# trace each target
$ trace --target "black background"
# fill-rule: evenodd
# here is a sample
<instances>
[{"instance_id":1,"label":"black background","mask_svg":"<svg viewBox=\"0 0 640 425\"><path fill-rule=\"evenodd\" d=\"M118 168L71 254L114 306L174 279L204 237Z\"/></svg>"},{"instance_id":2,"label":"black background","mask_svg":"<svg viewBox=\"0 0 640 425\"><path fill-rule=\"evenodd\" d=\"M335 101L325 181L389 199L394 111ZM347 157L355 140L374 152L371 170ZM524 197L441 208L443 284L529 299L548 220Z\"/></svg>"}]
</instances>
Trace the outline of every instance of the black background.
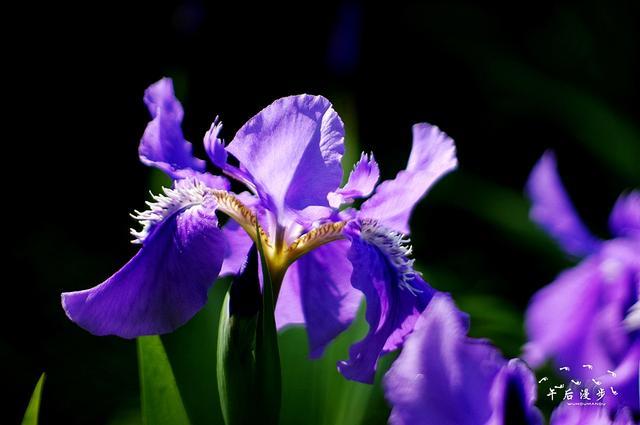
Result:
<instances>
[{"instance_id":1,"label":"black background","mask_svg":"<svg viewBox=\"0 0 640 425\"><path fill-rule=\"evenodd\" d=\"M40 371L49 372L41 423L105 424L116 410L137 404L137 381L134 343L113 338L94 338L68 321L59 305L59 292L86 288L102 281L136 251L129 243L130 212L147 198L148 170L137 160L137 143L149 118L141 98L146 86L164 76L173 77L185 111L184 132L202 158L200 139L217 113L225 123L224 137L228 140L247 119L279 96L307 92L341 100L350 99L357 114L357 131L361 149L374 151L386 178L403 168L410 148L412 123L423 121L437 124L457 141L461 172L473 181L491 182L519 197L532 165L548 147L556 151L562 176L583 218L596 233L605 236L608 211L621 191L638 186L638 174L621 171L584 144L580 136L553 110L565 108L565 92L551 89L541 104L534 85L497 65L513 62L546 80L599 99L619 117L638 125L639 8L632 3L577 2L573 3L517 2L509 6L459 1L436 4L329 2L282 4L178 2L88 2L83 5L56 4L12 6L3 13L5 91L4 217L3 241L9 254L3 280L2 358L7 423L18 423ZM472 188L454 178L444 181L417 210L413 220L414 242L420 263L454 271L469 286L442 289L496 294L523 310L531 293L552 279L564 262L533 248L474 214Z\"/></svg>"}]
</instances>

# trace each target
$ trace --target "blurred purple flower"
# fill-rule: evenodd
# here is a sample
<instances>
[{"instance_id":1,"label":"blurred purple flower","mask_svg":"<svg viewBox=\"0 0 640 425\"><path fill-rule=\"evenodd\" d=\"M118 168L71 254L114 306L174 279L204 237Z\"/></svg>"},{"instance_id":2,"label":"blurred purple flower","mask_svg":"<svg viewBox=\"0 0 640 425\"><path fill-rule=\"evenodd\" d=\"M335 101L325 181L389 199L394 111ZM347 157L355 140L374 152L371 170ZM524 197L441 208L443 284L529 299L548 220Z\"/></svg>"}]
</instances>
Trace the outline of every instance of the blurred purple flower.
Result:
<instances>
[{"instance_id":1,"label":"blurred purple flower","mask_svg":"<svg viewBox=\"0 0 640 425\"><path fill-rule=\"evenodd\" d=\"M608 398L608 406L614 408L620 404L639 409L638 373L640 358L640 322L639 318L640 270L640 192L634 191L620 197L613 208L609 223L614 240L602 241L591 235L576 213L564 189L557 173L555 159L552 153L546 153L534 168L527 184L527 190L532 202L531 217L551 235L568 254L584 258L578 265L560 274L554 282L534 295L526 314L526 328L530 340L525 347L525 360L535 367L552 357L558 367L568 366L576 379L588 380L601 377L605 387L614 386L620 396ZM582 366L592 364L593 370ZM606 371L616 373L615 378Z\"/></svg>"},{"instance_id":2,"label":"blurred purple flower","mask_svg":"<svg viewBox=\"0 0 640 425\"><path fill-rule=\"evenodd\" d=\"M447 294L437 293L418 319L412 334L405 343L402 352L384 378L385 394L392 407L389 423L396 425L437 425L446 424L469 425L542 424L542 416L535 406L537 387L534 375L522 361L514 359L507 362L488 341L468 338L468 318L457 309Z\"/></svg>"},{"instance_id":3,"label":"blurred purple flower","mask_svg":"<svg viewBox=\"0 0 640 425\"><path fill-rule=\"evenodd\" d=\"M128 338L171 331L185 323L206 303L207 291L218 276L238 273L252 244L260 238L277 293L276 320L279 328L292 324L305 324L308 332L311 356L320 356L327 344L352 323L364 293L367 303L368 335L350 349L350 359L338 365L347 378L371 383L378 357L400 346L435 292L413 268L408 237L410 212L438 178L457 167L454 142L434 126L419 123L413 127L413 145L407 168L376 187L380 172L373 156L363 155L341 189L344 126L328 100L320 96L300 95L279 99L246 122L227 147L218 136L222 126L216 119L204 138L204 147L212 163L226 175L244 184L249 192L233 194L226 178L207 173L205 161L193 157L191 144L185 140L181 130L183 109L174 95L171 79L163 79L147 88L144 99L152 117L139 146L141 162L164 170L174 180L173 187L149 202L149 210L135 214L143 229L131 232L142 247L130 262L103 283L91 289L62 294L62 304L69 318L95 335L112 334ZM356 198L367 198L375 192L358 210L348 207ZM220 230L216 210L232 219Z\"/></svg>"},{"instance_id":4,"label":"blurred purple flower","mask_svg":"<svg viewBox=\"0 0 640 425\"><path fill-rule=\"evenodd\" d=\"M564 403L553 411L549 425L636 425L632 415L628 408L619 409L615 414L610 413L604 406L589 406L571 405Z\"/></svg>"}]
</instances>

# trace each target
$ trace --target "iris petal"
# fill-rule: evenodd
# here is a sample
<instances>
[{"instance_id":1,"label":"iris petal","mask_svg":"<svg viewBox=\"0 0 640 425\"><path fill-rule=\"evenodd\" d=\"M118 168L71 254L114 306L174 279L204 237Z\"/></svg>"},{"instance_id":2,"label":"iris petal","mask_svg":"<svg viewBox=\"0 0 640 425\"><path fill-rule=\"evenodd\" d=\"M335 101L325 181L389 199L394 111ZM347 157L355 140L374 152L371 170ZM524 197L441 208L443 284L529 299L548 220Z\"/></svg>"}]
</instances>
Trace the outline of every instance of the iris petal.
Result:
<instances>
[{"instance_id":1,"label":"iris petal","mask_svg":"<svg viewBox=\"0 0 640 425\"><path fill-rule=\"evenodd\" d=\"M413 144L409 160L406 169L399 172L393 180L384 181L378 186L374 195L362 205L361 216L376 219L383 225L405 234L409 233L409 221L413 208L439 178L456 168L457 164L454 141L435 126L423 123L413 125Z\"/></svg>"},{"instance_id":2,"label":"iris petal","mask_svg":"<svg viewBox=\"0 0 640 425\"><path fill-rule=\"evenodd\" d=\"M553 411L550 421L550 425L635 425L635 423L629 409L622 409L617 412L613 420L611 419L607 408L603 406L588 406L588 408L570 405L566 403L563 403Z\"/></svg>"},{"instance_id":3,"label":"iris petal","mask_svg":"<svg viewBox=\"0 0 640 425\"><path fill-rule=\"evenodd\" d=\"M224 226L222 230L223 236L225 243L225 254L224 259L220 273L220 277L235 275L240 272L246 261L249 251L253 244L253 241L243 228L235 220L229 220Z\"/></svg>"},{"instance_id":4,"label":"iris petal","mask_svg":"<svg viewBox=\"0 0 640 425\"><path fill-rule=\"evenodd\" d=\"M640 261L637 255L638 245L629 240L617 239L604 243L598 253L588 257L577 266L561 273L555 281L534 295L526 312L526 327L530 342L525 347L525 359L533 366L539 365L547 358L554 358L557 364L571 367L577 378L591 379L589 371L581 367L585 363L594 364L593 374L600 375L616 367L631 345L631 337L622 324L629 308L638 298L638 276L640 272Z\"/></svg>"},{"instance_id":5,"label":"iris petal","mask_svg":"<svg viewBox=\"0 0 640 425\"><path fill-rule=\"evenodd\" d=\"M600 242L592 235L584 225L577 214L562 184L557 172L555 156L552 152L546 152L538 162L531 173L528 181L526 190L532 202L531 219L537 223L550 234L566 252L575 256L584 256L595 251Z\"/></svg>"},{"instance_id":6,"label":"iris petal","mask_svg":"<svg viewBox=\"0 0 640 425\"><path fill-rule=\"evenodd\" d=\"M175 96L171 79L164 78L149 87L145 92L144 101L152 118L145 130L139 146L139 153L140 159L145 165L157 167L175 179L184 178L194 174L205 172L205 162L193 156L191 144L185 140L181 128L183 113L182 106Z\"/></svg>"},{"instance_id":7,"label":"iris petal","mask_svg":"<svg viewBox=\"0 0 640 425\"><path fill-rule=\"evenodd\" d=\"M292 324L305 324L309 340L311 358L317 358L321 356L325 348L333 339L347 328L356 316L362 297L361 292L352 287L350 281L352 266L346 256L351 244L343 239L317 248L298 259L288 270L283 283L276 308L276 320L279 329Z\"/></svg>"},{"instance_id":8,"label":"iris petal","mask_svg":"<svg viewBox=\"0 0 640 425\"><path fill-rule=\"evenodd\" d=\"M640 239L640 191L632 191L632 192L621 196L617 201L612 211L609 221L609 227L614 235L622 237L628 236Z\"/></svg>"},{"instance_id":9,"label":"iris petal","mask_svg":"<svg viewBox=\"0 0 640 425\"><path fill-rule=\"evenodd\" d=\"M143 246L129 262L103 283L90 289L62 294L62 304L69 318L83 328L96 335L115 335L126 338L171 332L189 320L207 302L207 291L219 274L224 254L224 241L213 209L209 209L202 205L197 205L167 217L145 240Z\"/></svg>"},{"instance_id":10,"label":"iris petal","mask_svg":"<svg viewBox=\"0 0 640 425\"><path fill-rule=\"evenodd\" d=\"M363 152L360 159L355 165L349 176L349 178L345 186L328 195L329 202L332 207L337 208L342 204L351 203L356 198L361 198L369 196L373 191L379 179L379 167L372 154L369 156Z\"/></svg>"},{"instance_id":11,"label":"iris petal","mask_svg":"<svg viewBox=\"0 0 640 425\"><path fill-rule=\"evenodd\" d=\"M437 293L419 318L411 335L404 344L403 350L384 378L385 395L393 407L389 422L394 425L432 425L449 424L472 425L478 424L497 425L512 423L541 424L541 415L534 406L536 385L532 372L519 360L506 361L487 341L468 338L468 319L457 309L448 295ZM509 421L514 417L518 417L516 421Z\"/></svg>"},{"instance_id":12,"label":"iris petal","mask_svg":"<svg viewBox=\"0 0 640 425\"><path fill-rule=\"evenodd\" d=\"M287 208L301 210L310 205L327 205L327 194L339 186L342 176L341 160L344 150L343 142L344 130L342 122L327 99L321 96L299 95L279 99L252 118L238 131L233 140L227 147L227 151L236 157L240 163L240 169L248 174L254 183L258 193L266 204L278 214Z\"/></svg>"},{"instance_id":13,"label":"iris petal","mask_svg":"<svg viewBox=\"0 0 640 425\"><path fill-rule=\"evenodd\" d=\"M491 345L484 341L470 339L466 337L468 327L448 296L443 294L437 294L424 311L419 320L412 335L405 344L402 352L385 377L384 383L386 395L393 407L389 423L396 425L405 424L448 424L473 425L488 422L493 410L488 400L494 379L505 362Z\"/></svg>"},{"instance_id":14,"label":"iris petal","mask_svg":"<svg viewBox=\"0 0 640 425\"><path fill-rule=\"evenodd\" d=\"M417 273L411 284L413 291L404 286L402 275L386 254L378 247L369 243L354 234L351 238L351 248L348 253L348 257L352 264L351 285L364 293L367 305L366 318L369 325L369 330L365 338L350 347L350 360L341 362L337 365L341 373L349 379L369 383L373 382L377 361L379 357L398 348L413 328L415 322L435 292Z\"/></svg>"}]
</instances>

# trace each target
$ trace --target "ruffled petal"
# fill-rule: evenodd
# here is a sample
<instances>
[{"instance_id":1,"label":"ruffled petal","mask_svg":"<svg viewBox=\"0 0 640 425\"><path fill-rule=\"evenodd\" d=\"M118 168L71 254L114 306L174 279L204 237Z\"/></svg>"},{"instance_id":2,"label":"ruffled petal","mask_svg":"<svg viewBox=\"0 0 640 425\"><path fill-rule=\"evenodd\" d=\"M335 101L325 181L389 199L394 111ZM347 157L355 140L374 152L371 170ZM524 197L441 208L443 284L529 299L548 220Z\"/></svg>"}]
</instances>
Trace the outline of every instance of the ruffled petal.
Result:
<instances>
[{"instance_id":1,"label":"ruffled petal","mask_svg":"<svg viewBox=\"0 0 640 425\"><path fill-rule=\"evenodd\" d=\"M263 201L278 213L287 208L299 210L311 205L327 205L327 194L339 186L342 176L341 160L344 150L343 142L344 131L342 122L327 99L320 96L301 95L282 98L264 109L246 123L238 132L226 149L239 160L242 169L249 175Z\"/></svg>"},{"instance_id":2,"label":"ruffled petal","mask_svg":"<svg viewBox=\"0 0 640 425\"><path fill-rule=\"evenodd\" d=\"M338 208L343 204L351 203L355 199L369 196L373 191L379 179L379 167L372 154L369 156L363 152L359 161L355 164L354 168L351 172L347 184L342 188L338 189L334 192L329 193L328 198L329 204L334 208Z\"/></svg>"},{"instance_id":3,"label":"ruffled petal","mask_svg":"<svg viewBox=\"0 0 640 425\"><path fill-rule=\"evenodd\" d=\"M350 246L349 241L339 240L320 247L299 258L287 271L278 300L276 308L276 321L279 329L291 324L306 324L311 358L319 358L327 345L350 325L357 313L363 294L351 286L350 277L353 269L347 257Z\"/></svg>"},{"instance_id":4,"label":"ruffled petal","mask_svg":"<svg viewBox=\"0 0 640 425\"><path fill-rule=\"evenodd\" d=\"M351 281L353 287L363 292L366 299L366 319L370 328L364 339L350 347L350 357L348 361L339 362L338 369L346 378L367 383L373 382L378 358L383 355L400 347L406 337L412 330L415 322L435 292L412 268L398 245L399 239L392 241L397 235L391 234L388 241L383 240L386 230L380 228L367 230L359 225L347 230L351 239L351 248L347 255L353 266ZM368 231L381 233L367 235ZM394 245L383 245L387 242Z\"/></svg>"},{"instance_id":5,"label":"ruffled petal","mask_svg":"<svg viewBox=\"0 0 640 425\"><path fill-rule=\"evenodd\" d=\"M609 219L609 226L613 234L620 237L634 237L640 239L640 191L633 191L625 195L620 196L613 209Z\"/></svg>"},{"instance_id":6,"label":"ruffled petal","mask_svg":"<svg viewBox=\"0 0 640 425\"><path fill-rule=\"evenodd\" d=\"M454 141L436 127L422 122L413 126L413 144L407 168L399 172L394 179L385 181L378 186L374 195L362 205L361 216L375 219L386 226L405 234L409 234L409 221L413 208L439 178L456 168L457 162Z\"/></svg>"},{"instance_id":7,"label":"ruffled petal","mask_svg":"<svg viewBox=\"0 0 640 425\"><path fill-rule=\"evenodd\" d=\"M548 151L542 157L533 169L527 182L526 189L532 203L530 218L539 225L568 253L575 256L585 256L595 251L599 245L598 239L593 236L584 225L577 214L564 188L557 172L555 156L552 152Z\"/></svg>"},{"instance_id":8,"label":"ruffled petal","mask_svg":"<svg viewBox=\"0 0 640 425\"><path fill-rule=\"evenodd\" d=\"M484 341L466 338L468 327L448 295L436 294L420 317L411 336L407 340L400 355L395 361L384 379L385 394L392 407L389 423L396 425L428 425L453 424L466 425L487 424L493 413L489 398L495 378L506 362L490 344Z\"/></svg>"},{"instance_id":9,"label":"ruffled petal","mask_svg":"<svg viewBox=\"0 0 640 425\"><path fill-rule=\"evenodd\" d=\"M222 122L216 117L210 128L205 134L203 142L206 151L213 164L222 170L222 172L238 181L242 183L255 194L257 190L249 174L244 171L228 163L228 155L223 140L218 137L222 127Z\"/></svg>"},{"instance_id":10,"label":"ruffled petal","mask_svg":"<svg viewBox=\"0 0 640 425\"><path fill-rule=\"evenodd\" d=\"M181 128L183 116L183 110L181 105L174 95L172 80L168 78L164 78L149 87L145 92L144 101L152 118L145 130L139 146L139 155L141 160L145 165L157 167L175 179L184 178L196 172L205 172L205 161L193 157L191 144L185 140Z\"/></svg>"},{"instance_id":11,"label":"ruffled petal","mask_svg":"<svg viewBox=\"0 0 640 425\"><path fill-rule=\"evenodd\" d=\"M62 294L62 304L68 317L77 324L95 335L115 335L126 338L170 332L185 323L206 303L208 290L218 276L224 256L224 241L213 209L198 205L168 216L145 240L143 246L129 262L103 283L90 289Z\"/></svg>"}]
</instances>

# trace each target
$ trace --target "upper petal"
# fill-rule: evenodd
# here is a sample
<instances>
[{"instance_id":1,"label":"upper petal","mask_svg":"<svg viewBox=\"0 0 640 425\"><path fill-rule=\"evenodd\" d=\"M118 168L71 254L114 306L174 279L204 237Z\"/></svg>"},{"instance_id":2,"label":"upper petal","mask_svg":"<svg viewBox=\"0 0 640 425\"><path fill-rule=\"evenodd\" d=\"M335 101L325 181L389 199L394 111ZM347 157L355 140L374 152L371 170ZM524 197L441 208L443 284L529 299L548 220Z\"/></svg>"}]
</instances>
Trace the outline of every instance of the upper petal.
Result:
<instances>
[{"instance_id":1,"label":"upper petal","mask_svg":"<svg viewBox=\"0 0 640 425\"><path fill-rule=\"evenodd\" d=\"M279 329L289 324L306 324L311 357L316 358L321 356L326 346L350 325L357 313L363 294L351 286L350 277L352 273L352 266L347 257L351 242L344 240L339 240L319 247L301 257L288 269L283 282L276 308L276 321Z\"/></svg>"},{"instance_id":2,"label":"upper petal","mask_svg":"<svg viewBox=\"0 0 640 425\"><path fill-rule=\"evenodd\" d=\"M213 210L202 205L196 205L167 217L145 240L143 246L129 262L103 283L90 289L62 294L62 304L69 318L83 328L96 335L115 335L126 338L170 332L185 323L206 303L208 290L218 276L224 256L224 241Z\"/></svg>"},{"instance_id":3,"label":"upper petal","mask_svg":"<svg viewBox=\"0 0 640 425\"><path fill-rule=\"evenodd\" d=\"M532 170L526 186L526 190L532 202L530 218L548 232L567 253L577 256L585 256L597 249L599 242L588 230L584 225L577 214L564 188L557 172L555 156L552 152L548 151L541 158Z\"/></svg>"},{"instance_id":4,"label":"upper petal","mask_svg":"<svg viewBox=\"0 0 640 425\"><path fill-rule=\"evenodd\" d=\"M353 266L351 285L365 294L367 308L366 314L369 330L365 338L350 347L350 360L341 362L337 365L341 373L349 379L369 383L373 382L378 358L383 355L400 347L406 337L412 330L416 320L435 292L411 267L412 262L407 259L406 246L399 246L405 241L398 238L396 233L389 233L389 230L381 227L367 228L354 222L349 230L351 241L351 247L348 253L348 257Z\"/></svg>"},{"instance_id":5,"label":"upper petal","mask_svg":"<svg viewBox=\"0 0 640 425\"><path fill-rule=\"evenodd\" d=\"M466 338L468 327L448 295L436 294L421 315L412 334L407 340L400 355L393 364L384 379L385 394L392 407L390 423L394 425L428 425L453 424L466 425L487 424L492 414L492 408L489 398L495 378L506 362L492 346L485 341Z\"/></svg>"},{"instance_id":6,"label":"upper petal","mask_svg":"<svg viewBox=\"0 0 640 425\"><path fill-rule=\"evenodd\" d=\"M254 183L260 196L278 212L288 208L299 210L311 205L327 205L327 194L339 186L342 176L341 160L344 150L343 142L344 131L342 122L327 99L321 96L299 95L279 99L250 119L238 132L226 149L238 159L242 170L246 171Z\"/></svg>"},{"instance_id":7,"label":"upper petal","mask_svg":"<svg viewBox=\"0 0 640 425\"><path fill-rule=\"evenodd\" d=\"M152 118L145 130L139 146L139 155L142 162L147 165L156 167L165 172L174 179L187 177L182 170L190 170L202 173L205 169L205 162L192 156L192 145L185 140L181 128L183 113L182 106L175 96L171 79L164 78L148 87L145 92L144 101Z\"/></svg>"},{"instance_id":8,"label":"upper petal","mask_svg":"<svg viewBox=\"0 0 640 425\"><path fill-rule=\"evenodd\" d=\"M349 176L349 178L345 186L336 190L328 195L329 204L334 208L338 208L343 204L352 202L356 198L368 197L373 191L379 179L379 167L372 154L369 156L363 152L360 159L355 165Z\"/></svg>"},{"instance_id":9,"label":"upper petal","mask_svg":"<svg viewBox=\"0 0 640 425\"><path fill-rule=\"evenodd\" d=\"M609 224L611 231L614 235L622 237L626 236L631 237L640 238L640 191L636 190L624 195L620 196L615 205L611 213L609 220Z\"/></svg>"},{"instance_id":10,"label":"upper petal","mask_svg":"<svg viewBox=\"0 0 640 425\"><path fill-rule=\"evenodd\" d=\"M444 132L440 131L438 127L424 123L413 125L413 144L409 160L406 169L398 173L394 179L385 181L378 186L374 195L362 205L361 216L375 219L386 226L406 234L409 234L409 221L413 208L439 178L456 168L457 164L454 142Z\"/></svg>"}]
</instances>

